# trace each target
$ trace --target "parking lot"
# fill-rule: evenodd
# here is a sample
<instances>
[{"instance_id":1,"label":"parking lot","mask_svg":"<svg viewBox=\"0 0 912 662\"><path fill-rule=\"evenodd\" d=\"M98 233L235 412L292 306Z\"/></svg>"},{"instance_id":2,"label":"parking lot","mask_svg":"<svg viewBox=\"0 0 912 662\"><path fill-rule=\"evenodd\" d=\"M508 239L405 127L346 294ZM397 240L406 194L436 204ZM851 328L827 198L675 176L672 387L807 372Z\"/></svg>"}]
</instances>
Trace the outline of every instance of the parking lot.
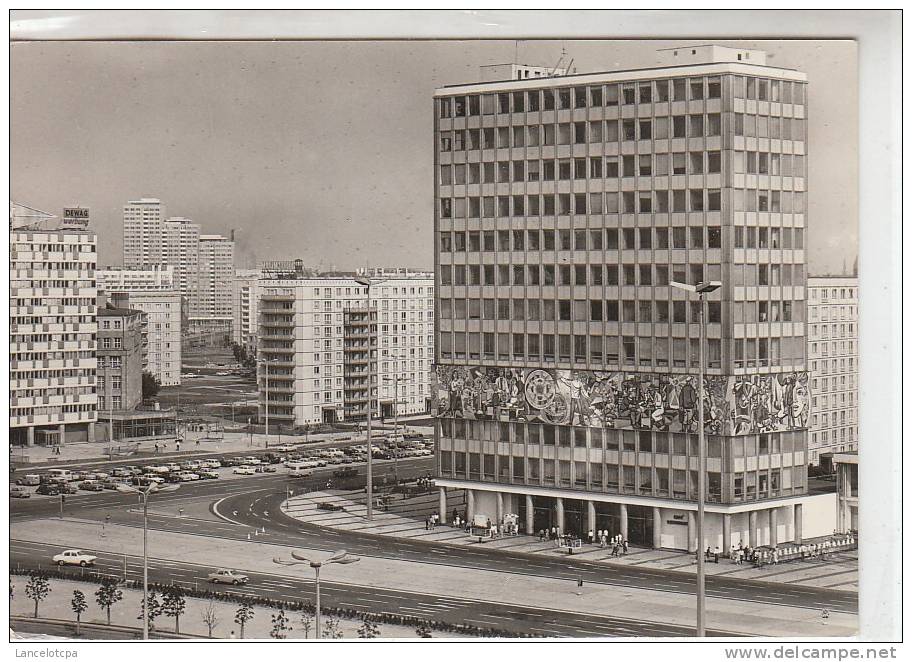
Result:
<instances>
[{"instance_id":1,"label":"parking lot","mask_svg":"<svg viewBox=\"0 0 912 662\"><path fill-rule=\"evenodd\" d=\"M316 449L284 443L269 450L240 454L201 456L178 461L174 458L161 459L146 458L143 464L118 463L105 465L101 468L83 468L51 469L39 472L20 474L10 489L10 498L52 498L62 494L75 494L118 489L122 486L143 487L150 485L210 480L235 480L262 474L290 474L291 478L306 475L309 470L330 466L338 466L333 477L348 481L365 473L360 468L366 464L367 454L366 445L350 441L333 447ZM374 462L392 462L398 459L432 456L433 441L425 438L401 440L398 445L380 438L372 444Z\"/></svg>"}]
</instances>

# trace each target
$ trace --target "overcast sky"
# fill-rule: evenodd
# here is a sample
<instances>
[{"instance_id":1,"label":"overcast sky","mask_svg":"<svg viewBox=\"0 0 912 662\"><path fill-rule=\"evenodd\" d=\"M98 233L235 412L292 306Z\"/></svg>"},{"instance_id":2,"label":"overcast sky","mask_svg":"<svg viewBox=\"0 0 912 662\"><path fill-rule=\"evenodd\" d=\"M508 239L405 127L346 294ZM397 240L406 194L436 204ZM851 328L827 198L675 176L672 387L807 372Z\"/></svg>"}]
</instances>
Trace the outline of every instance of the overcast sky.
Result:
<instances>
[{"instance_id":1,"label":"overcast sky","mask_svg":"<svg viewBox=\"0 0 912 662\"><path fill-rule=\"evenodd\" d=\"M478 81L478 66L517 60L530 64L555 65L564 45L579 73L655 65L655 49L704 41L501 41L343 42L82 42L14 43L11 48L11 199L58 214L65 205L88 206L99 238L101 264L121 263L122 204L138 197L160 197L169 215L193 218L207 234L236 232L238 267L255 266L256 260L303 258L309 265L348 268L370 264L430 267L433 262L432 94L441 85ZM809 79L809 273L836 273L851 268L857 252L857 75L854 43L843 41L713 41L767 50L770 64L805 71Z\"/></svg>"}]
</instances>

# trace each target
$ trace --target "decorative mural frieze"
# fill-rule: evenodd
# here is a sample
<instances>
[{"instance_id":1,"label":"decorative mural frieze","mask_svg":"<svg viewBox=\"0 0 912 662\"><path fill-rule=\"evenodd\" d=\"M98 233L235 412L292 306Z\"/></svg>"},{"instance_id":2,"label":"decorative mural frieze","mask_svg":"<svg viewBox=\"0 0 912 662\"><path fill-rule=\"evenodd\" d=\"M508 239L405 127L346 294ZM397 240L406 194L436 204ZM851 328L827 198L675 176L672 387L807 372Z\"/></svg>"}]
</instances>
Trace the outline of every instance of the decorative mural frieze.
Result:
<instances>
[{"instance_id":1,"label":"decorative mural frieze","mask_svg":"<svg viewBox=\"0 0 912 662\"><path fill-rule=\"evenodd\" d=\"M438 365L435 370L434 413L439 417L492 420L527 420L562 425L577 425L618 429L638 429L695 433L697 429L697 376L689 375L554 369L531 369ZM779 374L740 376L705 376L705 433L719 435L738 435L807 428L810 407L809 379L806 371Z\"/></svg>"}]
</instances>

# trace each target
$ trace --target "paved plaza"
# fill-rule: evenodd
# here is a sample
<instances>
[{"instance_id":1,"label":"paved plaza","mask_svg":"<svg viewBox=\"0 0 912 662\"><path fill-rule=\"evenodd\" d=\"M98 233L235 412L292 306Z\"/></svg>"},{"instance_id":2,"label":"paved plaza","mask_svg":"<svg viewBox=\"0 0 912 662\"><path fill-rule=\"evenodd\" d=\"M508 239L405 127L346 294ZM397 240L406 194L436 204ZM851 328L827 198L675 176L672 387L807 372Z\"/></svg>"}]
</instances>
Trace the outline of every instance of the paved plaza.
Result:
<instances>
[{"instance_id":1,"label":"paved plaza","mask_svg":"<svg viewBox=\"0 0 912 662\"><path fill-rule=\"evenodd\" d=\"M516 535L484 540L469 535L463 529L444 524L428 530L424 519L438 508L436 493L401 501L393 501L388 511L375 509L373 522L368 522L363 490L351 492L335 491L318 491L292 497L283 504L283 512L304 522L330 528L384 536L466 546L482 545L487 549L501 549L506 551L554 557L568 555L566 550L558 548L552 540L541 541L535 536ZM705 565L707 574L743 579L855 591L858 587L858 551L853 550L829 555L826 560L810 559L757 568L749 564L737 565L727 559ZM691 573L696 573L696 564L693 555L673 550L630 547L629 553L613 558L611 547L585 544L573 552L574 558L608 564L627 565ZM455 507L461 510L464 502L460 492L448 494L448 513ZM324 504L329 504L341 510L327 510Z\"/></svg>"}]
</instances>

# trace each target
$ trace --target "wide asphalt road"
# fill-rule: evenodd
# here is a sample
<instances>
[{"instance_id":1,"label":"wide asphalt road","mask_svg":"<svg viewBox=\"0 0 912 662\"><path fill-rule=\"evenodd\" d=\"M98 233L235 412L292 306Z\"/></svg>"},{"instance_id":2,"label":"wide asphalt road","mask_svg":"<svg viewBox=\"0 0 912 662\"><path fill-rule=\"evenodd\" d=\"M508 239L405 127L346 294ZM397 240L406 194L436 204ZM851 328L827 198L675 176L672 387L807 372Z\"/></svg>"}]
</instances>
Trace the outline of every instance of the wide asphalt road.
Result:
<instances>
[{"instance_id":1,"label":"wide asphalt road","mask_svg":"<svg viewBox=\"0 0 912 662\"><path fill-rule=\"evenodd\" d=\"M279 505L285 497L286 486L293 486L294 491L320 489L333 469L327 467L306 480L289 480L285 475L261 475L225 480L184 483L178 491L153 496L151 510L168 508L171 512L182 505L208 499L214 502L220 515L239 524L267 529L270 543L331 551L344 547L350 552L361 555L564 579L575 583L578 579L607 585L694 594L693 577L677 572L628 566L621 567L573 559L486 549L483 545L456 546L329 529L300 522L281 514ZM853 613L857 613L858 603L854 593L771 582L745 581L722 577L707 576L707 596L741 601ZM65 514L102 520L110 515L112 523L141 526L140 516L135 511L136 497L113 492L68 496ZM150 526L160 530L246 541L249 529L213 519L162 517L151 515ZM28 499L11 504L11 519L54 516L59 507L56 499ZM425 475L432 461L431 457L400 461L400 476ZM378 463L374 472L377 477L393 472L390 463Z\"/></svg>"},{"instance_id":2,"label":"wide asphalt road","mask_svg":"<svg viewBox=\"0 0 912 662\"><path fill-rule=\"evenodd\" d=\"M377 588L367 590L358 586L328 582L324 580L321 584L321 606L344 608L373 613L384 613L429 619L454 624L465 624L549 637L691 637L695 634L691 628L605 616L535 608ZM309 572L301 572L302 578L262 573L248 573L249 584L238 587L209 586L207 576L214 568L174 560L152 558L149 562L149 582L177 583L185 587L211 588L242 597L258 596L287 601L315 601L314 585ZM46 568L51 557L60 550L58 546L43 543L13 540L10 546L10 564L23 568L36 568L39 562ZM126 579L142 581L142 557L94 551L98 556L95 571L123 579L126 566ZM80 577L80 568L64 568L75 580ZM711 636L738 636L718 631L710 631Z\"/></svg>"}]
</instances>

